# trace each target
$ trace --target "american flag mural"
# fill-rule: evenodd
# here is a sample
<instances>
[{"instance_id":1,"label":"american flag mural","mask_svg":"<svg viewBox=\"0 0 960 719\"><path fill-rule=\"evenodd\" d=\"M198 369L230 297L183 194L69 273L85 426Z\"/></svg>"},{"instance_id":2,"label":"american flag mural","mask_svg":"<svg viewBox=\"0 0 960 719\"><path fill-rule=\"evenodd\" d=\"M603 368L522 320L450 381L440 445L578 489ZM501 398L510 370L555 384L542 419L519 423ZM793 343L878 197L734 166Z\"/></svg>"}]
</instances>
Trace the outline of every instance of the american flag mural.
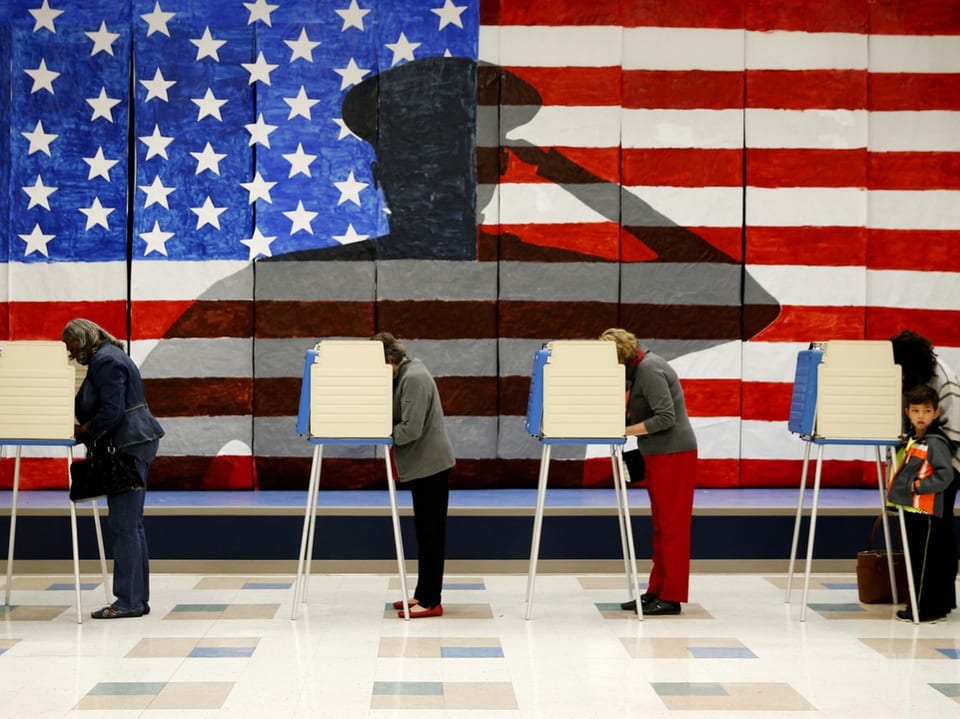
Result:
<instances>
[{"instance_id":1,"label":"american flag mural","mask_svg":"<svg viewBox=\"0 0 960 719\"><path fill-rule=\"evenodd\" d=\"M598 0L273 0L13 0L0 9L0 131L0 339L52 339L71 316L89 316L129 342L146 380L149 402L167 430L150 482L163 490L305 488L311 449L294 431L304 351L320 339L394 331L436 376L459 460L452 481L464 488L535 486L540 448L523 427L532 355L546 340L595 337L608 326L626 326L678 368L700 445L700 487L791 486L798 482L802 443L785 429L796 353L812 341L889 337L907 326L931 338L946 363L960 369L960 209L960 4L943 0L827 0L823 2ZM331 446L325 454L324 487L381 488L384 471L369 449ZM550 469L556 486L603 485L607 463L592 448L567 447ZM872 486L863 449L832 450L823 475L827 486ZM58 486L63 469L44 449L28 448L23 485ZM0 462L0 481L10 483L12 459Z\"/></svg>"}]
</instances>

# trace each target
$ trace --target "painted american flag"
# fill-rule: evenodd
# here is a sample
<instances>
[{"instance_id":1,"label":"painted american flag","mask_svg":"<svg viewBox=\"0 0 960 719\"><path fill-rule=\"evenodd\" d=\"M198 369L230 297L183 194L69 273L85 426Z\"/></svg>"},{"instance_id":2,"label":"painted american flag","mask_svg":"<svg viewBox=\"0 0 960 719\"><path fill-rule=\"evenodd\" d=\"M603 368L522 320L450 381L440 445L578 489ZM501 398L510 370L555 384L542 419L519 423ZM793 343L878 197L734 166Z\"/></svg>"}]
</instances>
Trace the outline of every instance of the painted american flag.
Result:
<instances>
[{"instance_id":1,"label":"painted american flag","mask_svg":"<svg viewBox=\"0 0 960 719\"><path fill-rule=\"evenodd\" d=\"M86 315L127 336L147 381L149 401L169 432L150 480L158 488L285 488L306 486L310 451L293 429L304 350L323 337L365 337L380 329L396 332L436 375L459 458L454 482L463 487L534 486L540 447L522 428L534 349L549 339L594 337L607 326L627 326L677 366L700 443L700 486L795 486L803 446L785 430L796 352L814 340L887 337L908 326L930 337L948 364L960 368L958 215L960 176L960 11L954 2L905 0L801 2L516 1L150 2L117 3L15 0L4 19L12 108L5 117L6 212L3 335L15 339L56 337L69 316ZM390 161L343 120L348 90L381 75L378 138L403 119L422 130L446 128L450 117L412 113L423 97L390 92L401 66L440 67L444 57L477 59L475 103L461 127L476 140L467 208L476 213L477 236L401 243L405 204L388 198L396 186L381 180ZM327 453L325 487L380 487L382 471L367 449ZM551 468L551 483L570 486L603 482L604 463L570 447ZM855 486L872 484L862 450L830 452L824 484ZM438 191L429 155L410 163L403 186Z\"/></svg>"}]
</instances>

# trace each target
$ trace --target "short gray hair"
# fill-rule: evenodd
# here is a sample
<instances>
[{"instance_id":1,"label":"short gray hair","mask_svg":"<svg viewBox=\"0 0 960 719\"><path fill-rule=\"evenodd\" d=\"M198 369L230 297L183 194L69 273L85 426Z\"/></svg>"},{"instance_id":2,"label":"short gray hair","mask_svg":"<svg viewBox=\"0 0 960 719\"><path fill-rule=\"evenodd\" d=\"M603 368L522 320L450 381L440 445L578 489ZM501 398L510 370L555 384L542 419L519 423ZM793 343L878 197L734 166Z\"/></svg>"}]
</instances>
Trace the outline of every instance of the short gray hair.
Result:
<instances>
[{"instance_id":1,"label":"short gray hair","mask_svg":"<svg viewBox=\"0 0 960 719\"><path fill-rule=\"evenodd\" d=\"M371 337L371 340L382 342L384 349L385 358L388 363L398 365L406 358L406 351L402 342L389 332L380 332Z\"/></svg>"}]
</instances>

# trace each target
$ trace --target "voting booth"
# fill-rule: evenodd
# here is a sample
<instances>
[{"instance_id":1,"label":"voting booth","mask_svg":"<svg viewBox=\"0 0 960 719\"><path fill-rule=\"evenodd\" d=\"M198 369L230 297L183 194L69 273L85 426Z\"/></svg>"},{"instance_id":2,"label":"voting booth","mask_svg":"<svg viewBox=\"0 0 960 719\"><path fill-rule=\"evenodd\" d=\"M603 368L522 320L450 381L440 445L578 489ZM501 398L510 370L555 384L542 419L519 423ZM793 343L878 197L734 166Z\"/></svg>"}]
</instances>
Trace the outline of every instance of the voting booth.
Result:
<instances>
[{"instance_id":1,"label":"voting booth","mask_svg":"<svg viewBox=\"0 0 960 719\"><path fill-rule=\"evenodd\" d=\"M70 487L70 466L73 460L74 433L74 397L76 392L77 370L70 364L65 346L60 341L2 341L0 345L0 453L6 445L15 447L15 456L8 549L5 606L10 606L22 450L24 446L45 447L62 447L66 449L65 490ZM82 622L76 504L69 501L70 508L77 615L78 624ZM91 500L105 593L109 604L110 598L102 534L97 501Z\"/></svg>"},{"instance_id":2,"label":"voting booth","mask_svg":"<svg viewBox=\"0 0 960 719\"><path fill-rule=\"evenodd\" d=\"M897 447L902 427L902 401L901 368L894 361L892 346L889 341L857 340L835 340L823 343L813 343L809 348L798 353L788 426L789 431L800 436L805 442L803 464L787 580L786 600L789 604L807 484L811 445L818 448L812 498L800 621L805 620L805 615L814 542L824 448L830 445L874 446L885 543L890 548L890 534L885 512L885 485L881 447ZM898 600L892 564L892 552L887 552L894 603ZM908 585L913 597L913 586L908 557ZM908 551L904 533L902 546Z\"/></svg>"},{"instance_id":3,"label":"voting booth","mask_svg":"<svg viewBox=\"0 0 960 719\"><path fill-rule=\"evenodd\" d=\"M639 602L640 593L622 453L625 437L625 367L618 362L615 343L601 340L562 340L548 343L534 354L527 413L525 424L527 431L542 443L542 451L528 577L526 619L531 618L535 582L552 445L560 444L599 444L609 446L611 458L628 593Z\"/></svg>"},{"instance_id":4,"label":"voting booth","mask_svg":"<svg viewBox=\"0 0 960 719\"><path fill-rule=\"evenodd\" d=\"M409 619L407 584L394 476L390 450L392 444L393 374L392 366L386 362L382 343L369 340L324 340L305 352L305 357L296 430L314 446L301 541L291 618L296 620L299 604L306 600L315 533L318 493L324 445L368 445L384 447L387 480L405 617Z\"/></svg>"}]
</instances>

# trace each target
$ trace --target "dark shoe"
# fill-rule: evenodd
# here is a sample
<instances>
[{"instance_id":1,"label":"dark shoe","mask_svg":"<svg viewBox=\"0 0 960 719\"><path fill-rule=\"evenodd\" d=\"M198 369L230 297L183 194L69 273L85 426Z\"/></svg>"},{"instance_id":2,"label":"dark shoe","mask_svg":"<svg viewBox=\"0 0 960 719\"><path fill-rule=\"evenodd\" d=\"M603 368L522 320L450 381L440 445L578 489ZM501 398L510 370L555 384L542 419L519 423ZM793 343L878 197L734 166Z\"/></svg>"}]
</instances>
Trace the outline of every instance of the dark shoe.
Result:
<instances>
[{"instance_id":1,"label":"dark shoe","mask_svg":"<svg viewBox=\"0 0 960 719\"><path fill-rule=\"evenodd\" d=\"M648 606L642 606L644 616L671 615L677 615L681 613L681 603L669 601L657 598Z\"/></svg>"},{"instance_id":2,"label":"dark shoe","mask_svg":"<svg viewBox=\"0 0 960 719\"><path fill-rule=\"evenodd\" d=\"M144 616L149 615L151 610L149 605L146 601L143 604L143 612L142 612Z\"/></svg>"},{"instance_id":3,"label":"dark shoe","mask_svg":"<svg viewBox=\"0 0 960 719\"><path fill-rule=\"evenodd\" d=\"M393 609L403 610L403 603L401 599L397 601L393 602ZM418 606L419 602L416 598L412 598L408 600L408 607Z\"/></svg>"},{"instance_id":4,"label":"dark shoe","mask_svg":"<svg viewBox=\"0 0 960 719\"><path fill-rule=\"evenodd\" d=\"M658 599L658 595L647 593L643 593L640 598L641 602L641 607L645 609ZM636 612L636 600L630 600L621 604L621 609L625 611L632 611Z\"/></svg>"},{"instance_id":5,"label":"dark shoe","mask_svg":"<svg viewBox=\"0 0 960 719\"><path fill-rule=\"evenodd\" d=\"M92 612L91 617L95 619L130 618L141 617L144 613L142 609L125 609L109 606Z\"/></svg>"},{"instance_id":6,"label":"dark shoe","mask_svg":"<svg viewBox=\"0 0 960 719\"><path fill-rule=\"evenodd\" d=\"M443 615L443 608L441 604L438 604L432 607L427 608L417 604L410 608L410 618L439 617ZM403 610L398 611L398 618L405 618Z\"/></svg>"}]
</instances>

